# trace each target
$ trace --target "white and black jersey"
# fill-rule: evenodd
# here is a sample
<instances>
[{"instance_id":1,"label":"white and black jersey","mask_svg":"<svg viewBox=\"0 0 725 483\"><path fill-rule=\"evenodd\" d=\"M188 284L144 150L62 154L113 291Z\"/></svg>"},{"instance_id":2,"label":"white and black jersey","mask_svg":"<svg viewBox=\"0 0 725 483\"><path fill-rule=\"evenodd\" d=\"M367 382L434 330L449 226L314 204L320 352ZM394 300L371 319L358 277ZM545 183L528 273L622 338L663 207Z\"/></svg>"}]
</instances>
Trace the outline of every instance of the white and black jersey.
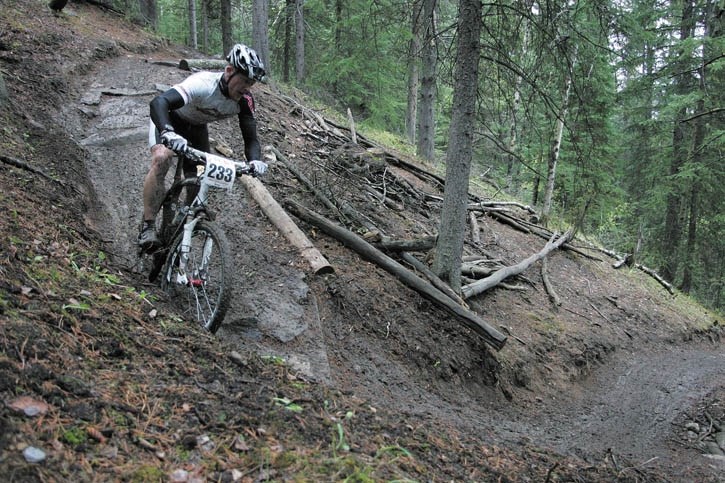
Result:
<instances>
[{"instance_id":1,"label":"white and black jersey","mask_svg":"<svg viewBox=\"0 0 725 483\"><path fill-rule=\"evenodd\" d=\"M191 146L209 152L207 123L237 115L245 144L245 154L248 161L261 159L261 148L257 136L254 97L247 91L238 102L226 96L223 91L223 72L199 72L192 75L157 97L151 103L151 117L152 123L149 135L149 145L159 144L160 132L170 127L188 140Z\"/></svg>"}]
</instances>

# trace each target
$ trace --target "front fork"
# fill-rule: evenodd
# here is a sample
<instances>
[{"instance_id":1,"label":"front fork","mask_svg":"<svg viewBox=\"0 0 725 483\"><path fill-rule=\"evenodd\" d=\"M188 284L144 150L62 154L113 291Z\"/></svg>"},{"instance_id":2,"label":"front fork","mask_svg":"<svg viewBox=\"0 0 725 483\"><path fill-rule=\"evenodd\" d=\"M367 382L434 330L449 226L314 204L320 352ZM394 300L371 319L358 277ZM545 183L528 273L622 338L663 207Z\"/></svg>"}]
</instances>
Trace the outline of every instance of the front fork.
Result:
<instances>
[{"instance_id":1,"label":"front fork","mask_svg":"<svg viewBox=\"0 0 725 483\"><path fill-rule=\"evenodd\" d=\"M182 240L180 248L179 263L178 270L176 273L176 284L185 286L192 285L198 286L199 282L195 283L193 277L189 277L187 273L187 267L191 243L192 234L195 227L199 220L199 218L194 218L184 224L183 231Z\"/></svg>"},{"instance_id":2,"label":"front fork","mask_svg":"<svg viewBox=\"0 0 725 483\"><path fill-rule=\"evenodd\" d=\"M213 241L211 237L205 239L203 250L201 263L196 268L195 273L187 274L187 268L191 244L192 235L196 225L200 221L199 217L195 216L189 221L184 223L182 240L180 249L179 266L176 275L176 283L180 285L198 287L202 286L205 280L206 271L213 247ZM198 193L196 202L201 206L206 200L209 186L203 183L202 184ZM187 212L187 218L192 214Z\"/></svg>"}]
</instances>

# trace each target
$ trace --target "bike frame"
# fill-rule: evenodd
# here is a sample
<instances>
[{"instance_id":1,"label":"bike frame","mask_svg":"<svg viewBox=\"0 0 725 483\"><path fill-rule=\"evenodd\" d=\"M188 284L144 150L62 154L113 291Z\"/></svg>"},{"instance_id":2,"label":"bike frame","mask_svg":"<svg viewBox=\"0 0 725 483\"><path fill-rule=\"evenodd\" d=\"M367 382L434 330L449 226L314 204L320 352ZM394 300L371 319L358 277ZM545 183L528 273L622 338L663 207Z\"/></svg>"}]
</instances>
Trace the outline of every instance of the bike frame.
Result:
<instances>
[{"instance_id":1,"label":"bike frame","mask_svg":"<svg viewBox=\"0 0 725 483\"><path fill-rule=\"evenodd\" d=\"M212 185L203 181L207 171L207 153L188 147L183 155L193 163L204 166L204 172L197 175L196 179L199 186L199 190L191 204L180 208L186 210L184 221L181 248L181 256L179 262L179 270L175 282L180 285L188 286L202 284L204 280L203 272L208 264L211 248L209 239L204 248L199 278L189 277L186 269L188 261L192 235L195 227L200 219L199 215L205 211L203 208L207 200ZM248 163L218 156L214 158L225 160L233 164L235 169L235 178L245 174L253 174L253 170ZM180 155L177 170L177 174L183 164L183 159Z\"/></svg>"}]
</instances>

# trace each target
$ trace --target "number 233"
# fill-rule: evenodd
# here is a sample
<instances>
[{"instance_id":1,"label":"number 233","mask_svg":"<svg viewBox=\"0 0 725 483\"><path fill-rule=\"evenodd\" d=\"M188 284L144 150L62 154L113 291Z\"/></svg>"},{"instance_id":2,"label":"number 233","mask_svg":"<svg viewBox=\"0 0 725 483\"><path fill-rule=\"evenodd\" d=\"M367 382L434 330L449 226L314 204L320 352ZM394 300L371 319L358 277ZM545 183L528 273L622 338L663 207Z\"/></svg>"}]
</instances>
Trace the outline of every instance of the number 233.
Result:
<instances>
[{"instance_id":1,"label":"number 233","mask_svg":"<svg viewBox=\"0 0 725 483\"><path fill-rule=\"evenodd\" d=\"M226 182L232 182L234 173L233 170L228 167L218 165L214 163L209 163L207 176L211 178Z\"/></svg>"}]
</instances>

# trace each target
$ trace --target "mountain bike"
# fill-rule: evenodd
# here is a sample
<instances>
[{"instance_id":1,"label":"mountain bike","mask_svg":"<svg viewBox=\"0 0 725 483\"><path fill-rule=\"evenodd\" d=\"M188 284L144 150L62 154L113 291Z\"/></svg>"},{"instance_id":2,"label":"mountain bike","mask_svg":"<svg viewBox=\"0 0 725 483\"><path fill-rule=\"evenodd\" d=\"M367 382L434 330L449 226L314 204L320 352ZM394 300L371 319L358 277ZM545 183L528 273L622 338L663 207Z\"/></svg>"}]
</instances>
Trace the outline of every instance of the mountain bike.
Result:
<instances>
[{"instance_id":1,"label":"mountain bike","mask_svg":"<svg viewBox=\"0 0 725 483\"><path fill-rule=\"evenodd\" d=\"M255 174L253 166L247 163L187 147L183 153L177 153L178 161L174 182L165 194L160 215L157 219L157 233L161 244L148 253L140 253L141 258L150 259L149 281L155 282L160 275L160 286L183 311L183 315L191 318L214 334L221 325L229 305L233 278L232 255L227 237L222 228L214 221L215 215L208 204L211 191L215 189L231 190L236 177ZM182 172L184 163L190 163L197 167L197 176L183 177Z\"/></svg>"}]
</instances>

